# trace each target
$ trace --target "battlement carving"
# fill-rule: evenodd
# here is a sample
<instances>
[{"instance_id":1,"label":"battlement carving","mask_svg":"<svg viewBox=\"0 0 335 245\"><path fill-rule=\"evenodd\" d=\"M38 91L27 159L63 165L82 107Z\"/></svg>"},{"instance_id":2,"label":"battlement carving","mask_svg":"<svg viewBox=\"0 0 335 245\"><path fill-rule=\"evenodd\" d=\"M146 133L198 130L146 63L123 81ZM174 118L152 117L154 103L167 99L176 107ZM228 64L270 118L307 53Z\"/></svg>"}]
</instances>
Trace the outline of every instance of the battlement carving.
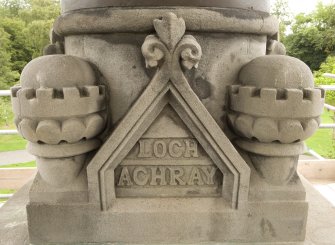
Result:
<instances>
[{"instance_id":1,"label":"battlement carving","mask_svg":"<svg viewBox=\"0 0 335 245\"><path fill-rule=\"evenodd\" d=\"M233 85L229 87L229 93L231 104L231 110L259 117L284 118L291 118L292 114L297 118L315 117L319 117L321 111L324 103L325 93L323 89L315 88L294 89L289 88L285 89L267 88L258 88L251 86Z\"/></svg>"},{"instance_id":2,"label":"battlement carving","mask_svg":"<svg viewBox=\"0 0 335 245\"><path fill-rule=\"evenodd\" d=\"M66 87L61 89L47 88L39 88L37 89L16 87L12 88L12 100L14 113L20 117L55 117L62 117L66 116L68 117L79 116L98 112L103 110L107 107L104 102L106 94L105 88L102 84L98 86L84 86L79 88L75 87Z\"/></svg>"}]
</instances>

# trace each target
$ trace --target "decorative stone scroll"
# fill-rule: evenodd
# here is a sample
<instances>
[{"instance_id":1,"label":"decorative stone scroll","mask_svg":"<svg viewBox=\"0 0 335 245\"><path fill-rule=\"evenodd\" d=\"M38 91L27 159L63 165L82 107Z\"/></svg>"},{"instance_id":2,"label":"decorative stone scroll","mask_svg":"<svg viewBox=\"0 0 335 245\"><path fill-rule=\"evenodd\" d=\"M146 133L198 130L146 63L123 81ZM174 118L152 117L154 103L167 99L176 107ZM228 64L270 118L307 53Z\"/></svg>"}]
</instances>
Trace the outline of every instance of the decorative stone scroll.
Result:
<instances>
[{"instance_id":1,"label":"decorative stone scroll","mask_svg":"<svg viewBox=\"0 0 335 245\"><path fill-rule=\"evenodd\" d=\"M148 35L142 47L142 52L145 58L147 67L157 67L157 71L152 80L141 96L109 138L89 164L88 169L89 190L91 202L100 202L103 210L110 210L117 198L128 197L179 197L183 198L200 197L216 197L221 198L230 204L232 208L239 208L247 199L250 172L249 168L242 158L238 155L227 138L192 90L185 77L183 69L191 69L197 66L202 54L201 47L193 36L185 34L185 21L172 13L168 13L161 19L154 20L154 25L157 35Z\"/></svg>"}]
</instances>

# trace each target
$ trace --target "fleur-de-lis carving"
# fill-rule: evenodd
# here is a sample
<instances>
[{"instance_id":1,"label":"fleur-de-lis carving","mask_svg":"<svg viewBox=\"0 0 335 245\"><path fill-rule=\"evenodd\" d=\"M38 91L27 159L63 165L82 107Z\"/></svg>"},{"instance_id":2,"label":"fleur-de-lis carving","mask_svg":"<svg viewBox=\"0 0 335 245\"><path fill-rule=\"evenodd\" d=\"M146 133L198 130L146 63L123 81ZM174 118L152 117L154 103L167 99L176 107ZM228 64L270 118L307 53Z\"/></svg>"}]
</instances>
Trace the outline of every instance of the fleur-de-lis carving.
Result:
<instances>
[{"instance_id":1,"label":"fleur-de-lis carving","mask_svg":"<svg viewBox=\"0 0 335 245\"><path fill-rule=\"evenodd\" d=\"M178 18L175 14L171 13L167 13L162 19L158 19L154 20L153 24L156 31L160 39L166 46L169 50L173 50L177 44L181 39L184 35L186 30L185 22L182 18Z\"/></svg>"},{"instance_id":2,"label":"fleur-de-lis carving","mask_svg":"<svg viewBox=\"0 0 335 245\"><path fill-rule=\"evenodd\" d=\"M201 47L193 36L189 35L185 35L186 27L185 22L182 18L178 18L174 13L167 13L160 19L154 20L153 24L156 31L157 35L148 35L142 47L142 52L146 62L146 67L158 67L165 62L169 62L174 66L176 62L187 69L197 68L197 67L202 55Z\"/></svg>"}]
</instances>

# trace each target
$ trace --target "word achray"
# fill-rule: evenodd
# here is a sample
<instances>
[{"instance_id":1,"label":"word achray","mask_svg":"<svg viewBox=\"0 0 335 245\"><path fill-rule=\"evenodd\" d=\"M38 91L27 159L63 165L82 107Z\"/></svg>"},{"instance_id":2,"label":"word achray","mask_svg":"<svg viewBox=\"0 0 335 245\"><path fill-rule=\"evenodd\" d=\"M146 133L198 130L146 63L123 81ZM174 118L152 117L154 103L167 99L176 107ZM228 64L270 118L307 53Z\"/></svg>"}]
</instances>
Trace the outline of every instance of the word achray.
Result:
<instances>
[{"instance_id":1,"label":"word achray","mask_svg":"<svg viewBox=\"0 0 335 245\"><path fill-rule=\"evenodd\" d=\"M199 167L195 166L187 166L179 167L175 166L171 167L161 166L134 167L128 166L130 167L123 167L119 176L117 185L121 187L132 186L179 186L202 186L209 185L207 186L215 185L215 181L214 177L218 169L214 166L203 166Z\"/></svg>"}]
</instances>

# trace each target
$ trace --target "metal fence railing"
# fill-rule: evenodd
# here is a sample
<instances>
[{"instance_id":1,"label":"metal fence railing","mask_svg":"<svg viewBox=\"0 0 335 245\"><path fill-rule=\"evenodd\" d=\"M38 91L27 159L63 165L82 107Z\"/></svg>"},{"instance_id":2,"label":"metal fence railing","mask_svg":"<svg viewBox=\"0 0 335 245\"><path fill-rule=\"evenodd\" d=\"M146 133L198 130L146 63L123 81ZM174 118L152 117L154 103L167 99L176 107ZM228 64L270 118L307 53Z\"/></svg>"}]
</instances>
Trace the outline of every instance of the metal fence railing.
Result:
<instances>
[{"instance_id":1,"label":"metal fence railing","mask_svg":"<svg viewBox=\"0 0 335 245\"><path fill-rule=\"evenodd\" d=\"M9 90L0 90L0 97L3 96L10 96L11 95L11 91Z\"/></svg>"},{"instance_id":2,"label":"metal fence railing","mask_svg":"<svg viewBox=\"0 0 335 245\"><path fill-rule=\"evenodd\" d=\"M325 76L323 77L331 78L335 79L335 74L326 73L322 75Z\"/></svg>"},{"instance_id":3,"label":"metal fence railing","mask_svg":"<svg viewBox=\"0 0 335 245\"><path fill-rule=\"evenodd\" d=\"M12 194L0 194L0 199L8 199L12 197L14 195Z\"/></svg>"},{"instance_id":4,"label":"metal fence railing","mask_svg":"<svg viewBox=\"0 0 335 245\"><path fill-rule=\"evenodd\" d=\"M14 135L18 134L18 131L16 130L0 130L0 135Z\"/></svg>"}]
</instances>

